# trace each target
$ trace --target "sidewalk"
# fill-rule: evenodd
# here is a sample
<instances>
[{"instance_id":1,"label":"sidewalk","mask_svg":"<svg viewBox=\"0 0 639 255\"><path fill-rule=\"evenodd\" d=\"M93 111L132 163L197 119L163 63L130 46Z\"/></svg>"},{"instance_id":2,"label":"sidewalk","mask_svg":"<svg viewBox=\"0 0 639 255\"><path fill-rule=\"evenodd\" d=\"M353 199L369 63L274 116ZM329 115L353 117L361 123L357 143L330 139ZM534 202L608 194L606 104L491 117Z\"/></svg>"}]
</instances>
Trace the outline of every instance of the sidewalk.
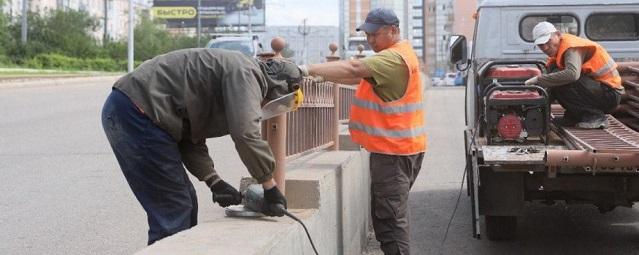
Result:
<instances>
[{"instance_id":1,"label":"sidewalk","mask_svg":"<svg viewBox=\"0 0 639 255\"><path fill-rule=\"evenodd\" d=\"M125 73L120 73L96 71L67 71L61 70L39 69L24 68L4 67L0 67L0 86L10 83L21 83L30 81L43 80L60 79L81 78L111 76L119 76Z\"/></svg>"},{"instance_id":2,"label":"sidewalk","mask_svg":"<svg viewBox=\"0 0 639 255\"><path fill-rule=\"evenodd\" d=\"M109 73L77 74L62 74L40 75L32 75L26 76L22 75L18 76L3 76L0 72L0 89L5 88L27 87L46 86L73 85L104 83L113 83L123 74L117 73Z\"/></svg>"}]
</instances>

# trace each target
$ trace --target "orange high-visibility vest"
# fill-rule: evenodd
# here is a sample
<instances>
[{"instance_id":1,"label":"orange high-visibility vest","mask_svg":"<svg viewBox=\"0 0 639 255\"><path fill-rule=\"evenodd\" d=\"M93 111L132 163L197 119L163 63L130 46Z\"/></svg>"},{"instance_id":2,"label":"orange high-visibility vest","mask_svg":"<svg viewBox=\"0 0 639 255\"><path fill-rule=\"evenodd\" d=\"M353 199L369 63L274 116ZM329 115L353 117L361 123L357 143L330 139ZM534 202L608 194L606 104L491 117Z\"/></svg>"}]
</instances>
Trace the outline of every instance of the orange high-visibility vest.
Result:
<instances>
[{"instance_id":1,"label":"orange high-visibility vest","mask_svg":"<svg viewBox=\"0 0 639 255\"><path fill-rule=\"evenodd\" d=\"M403 97L397 100L385 102L374 92L372 84L362 79L356 92L354 100L351 106L351 113L349 125L349 130L353 141L361 145L370 152L395 155L412 155L426 150L426 137L424 125L424 112L422 84L419 71L419 62L410 44L406 42L399 42L387 49L399 53L408 67L409 77L406 91Z\"/></svg>"},{"instance_id":2,"label":"orange high-visibility vest","mask_svg":"<svg viewBox=\"0 0 639 255\"><path fill-rule=\"evenodd\" d=\"M554 63L561 69L565 68L563 57L567 49L575 48L585 49L592 57L584 62L582 65L581 70L582 75L586 75L615 89L622 89L621 78L617 70L617 65L614 60L601 45L595 42L588 40L567 33L562 35L556 58L549 57L547 62L549 66Z\"/></svg>"}]
</instances>

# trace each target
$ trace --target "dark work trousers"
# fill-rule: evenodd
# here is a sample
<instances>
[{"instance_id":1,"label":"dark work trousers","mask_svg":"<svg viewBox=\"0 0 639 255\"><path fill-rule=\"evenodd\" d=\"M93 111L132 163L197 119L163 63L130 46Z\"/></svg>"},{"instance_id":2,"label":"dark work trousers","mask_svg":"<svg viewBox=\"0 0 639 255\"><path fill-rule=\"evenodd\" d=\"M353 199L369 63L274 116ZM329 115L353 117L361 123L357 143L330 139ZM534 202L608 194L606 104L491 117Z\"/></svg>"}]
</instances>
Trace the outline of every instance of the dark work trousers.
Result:
<instances>
[{"instance_id":1,"label":"dark work trousers","mask_svg":"<svg viewBox=\"0 0 639 255\"><path fill-rule=\"evenodd\" d=\"M408 199L409 191L420 171L424 153L420 153L407 156L380 154L371 152L370 157L371 191L371 212L376 239L381 243L381 248L385 255L403 254L402 255L410 254L410 245Z\"/></svg>"},{"instance_id":2,"label":"dark work trousers","mask_svg":"<svg viewBox=\"0 0 639 255\"><path fill-rule=\"evenodd\" d=\"M157 126L136 107L126 95L117 89L113 89L102 109L102 124L108 140L126 179L135 196L146 212L149 226L148 241L149 245L156 241L196 225L197 221L197 200L195 191L183 166L176 141L166 132Z\"/></svg>"},{"instance_id":3,"label":"dark work trousers","mask_svg":"<svg viewBox=\"0 0 639 255\"><path fill-rule=\"evenodd\" d=\"M610 113L616 109L620 102L621 97L619 92L614 89L591 78L585 75L581 75L580 79L570 84L550 88L549 91L552 97L558 101L566 111L565 115L577 121L587 121L597 117L601 117L606 113Z\"/></svg>"}]
</instances>

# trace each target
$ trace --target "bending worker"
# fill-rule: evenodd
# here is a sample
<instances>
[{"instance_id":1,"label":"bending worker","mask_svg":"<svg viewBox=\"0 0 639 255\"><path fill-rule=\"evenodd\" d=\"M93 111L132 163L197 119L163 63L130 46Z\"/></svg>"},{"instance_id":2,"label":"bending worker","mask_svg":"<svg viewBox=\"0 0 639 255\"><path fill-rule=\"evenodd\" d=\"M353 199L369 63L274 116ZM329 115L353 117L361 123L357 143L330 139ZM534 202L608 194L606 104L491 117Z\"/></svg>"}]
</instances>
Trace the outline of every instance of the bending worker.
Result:
<instances>
[{"instance_id":1,"label":"bending worker","mask_svg":"<svg viewBox=\"0 0 639 255\"><path fill-rule=\"evenodd\" d=\"M569 34L563 34L556 29L554 25L548 22L541 22L533 28L533 35L534 43L548 56L547 65L549 73L529 79L525 82L527 85L534 84L547 88L551 96L559 102L565 109L564 117L556 122L563 126L573 126L586 129L604 128L608 125L605 114L613 112L619 105L623 88L621 84L621 78L616 68L617 66L613 59L601 45L589 40Z\"/></svg>"},{"instance_id":2,"label":"bending worker","mask_svg":"<svg viewBox=\"0 0 639 255\"><path fill-rule=\"evenodd\" d=\"M359 84L351 110L349 130L353 140L370 152L371 196L371 212L375 234L385 254L410 254L409 233L408 194L420 170L426 146L426 136L424 130L423 98L418 59L410 44L405 41L400 41L399 21L394 12L388 9L374 9L368 13L366 20L357 30L366 32L367 41L376 54L360 60L349 60L299 66L304 75L316 76L316 80L326 80L346 84Z\"/></svg>"},{"instance_id":3,"label":"bending worker","mask_svg":"<svg viewBox=\"0 0 639 255\"><path fill-rule=\"evenodd\" d=\"M184 168L209 186L213 195L213 200L223 207L240 203L242 198L240 193L217 174L205 142L207 138L224 136L230 134L241 159L251 174L265 189L265 214L273 216L283 216L268 209L272 206L286 205L286 200L277 187L272 175L275 163L270 147L261 137L262 101L288 98L299 93L300 72L295 64L282 61L258 62L238 52L218 49L185 49L161 55L145 62L132 72L122 77L115 83L102 111L102 125L124 175L135 196L147 213L149 228L148 244L197 225L197 200L195 191Z\"/></svg>"}]
</instances>

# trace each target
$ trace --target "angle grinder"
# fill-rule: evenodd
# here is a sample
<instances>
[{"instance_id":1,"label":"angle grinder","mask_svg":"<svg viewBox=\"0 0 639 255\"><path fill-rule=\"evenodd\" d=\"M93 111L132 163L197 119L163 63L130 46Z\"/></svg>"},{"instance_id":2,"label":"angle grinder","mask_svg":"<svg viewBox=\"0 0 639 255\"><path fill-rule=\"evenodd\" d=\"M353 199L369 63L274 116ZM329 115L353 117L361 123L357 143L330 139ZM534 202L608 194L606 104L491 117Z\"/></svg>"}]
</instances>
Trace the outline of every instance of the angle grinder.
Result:
<instances>
[{"instance_id":1,"label":"angle grinder","mask_svg":"<svg viewBox=\"0 0 639 255\"><path fill-rule=\"evenodd\" d=\"M225 214L230 217L257 218L267 216L260 212L262 212L264 204L264 191L260 184L250 184L243 194L243 200L241 205L236 205L225 207ZM312 247L316 255L318 254L310 235L306 227L301 220L289 212L281 205L277 204L275 208L271 208L272 211L277 210L283 214L300 223L304 229Z\"/></svg>"}]
</instances>

